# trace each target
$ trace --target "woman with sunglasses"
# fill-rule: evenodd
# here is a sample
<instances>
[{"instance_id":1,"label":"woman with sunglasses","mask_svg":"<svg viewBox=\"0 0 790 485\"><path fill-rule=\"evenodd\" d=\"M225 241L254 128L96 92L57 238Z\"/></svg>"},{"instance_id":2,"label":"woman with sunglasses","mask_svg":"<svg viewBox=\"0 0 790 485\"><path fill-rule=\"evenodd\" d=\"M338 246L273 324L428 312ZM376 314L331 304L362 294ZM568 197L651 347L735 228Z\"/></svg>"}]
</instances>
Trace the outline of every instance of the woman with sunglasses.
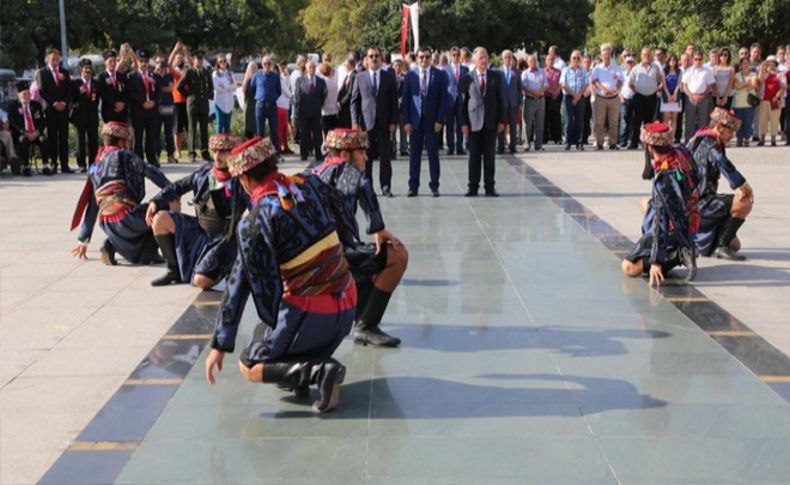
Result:
<instances>
[{"instance_id":1,"label":"woman with sunglasses","mask_svg":"<svg viewBox=\"0 0 790 485\"><path fill-rule=\"evenodd\" d=\"M214 108L215 114L216 132L227 134L231 132L231 119L235 101L234 95L236 88L235 82L232 74L229 68L227 59L224 54L220 54L216 61L212 77L214 92Z\"/></svg>"},{"instance_id":2,"label":"woman with sunglasses","mask_svg":"<svg viewBox=\"0 0 790 485\"><path fill-rule=\"evenodd\" d=\"M714 105L718 107L723 107L729 110L731 108L733 99L733 88L735 73L735 69L732 65L732 56L729 47L723 47L719 50L718 63L711 66L712 71L716 82Z\"/></svg>"}]
</instances>

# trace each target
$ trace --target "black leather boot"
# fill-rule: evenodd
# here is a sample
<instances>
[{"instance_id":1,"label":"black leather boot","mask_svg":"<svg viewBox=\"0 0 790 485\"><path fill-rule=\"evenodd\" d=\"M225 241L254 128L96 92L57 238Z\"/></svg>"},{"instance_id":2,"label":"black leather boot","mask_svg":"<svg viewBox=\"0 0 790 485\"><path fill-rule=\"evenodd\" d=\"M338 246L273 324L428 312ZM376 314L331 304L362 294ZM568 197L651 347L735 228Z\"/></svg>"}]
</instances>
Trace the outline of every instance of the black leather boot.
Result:
<instances>
[{"instance_id":1,"label":"black leather boot","mask_svg":"<svg viewBox=\"0 0 790 485\"><path fill-rule=\"evenodd\" d=\"M309 385L315 384L320 392L320 398L313 403L313 409L320 413L327 412L338 405L340 394L340 386L344 380L346 370L344 366L334 359L327 359L318 363L312 362L282 363L266 363L263 367L263 383L276 384L282 388L291 389L296 393L297 397L305 397L309 395Z\"/></svg>"},{"instance_id":2,"label":"black leather boot","mask_svg":"<svg viewBox=\"0 0 790 485\"><path fill-rule=\"evenodd\" d=\"M341 386L345 378L346 370L344 366L334 359L328 359L320 364L313 366L311 372L311 382L317 385L320 392L320 398L312 404L313 410L319 413L327 412L335 408L339 402Z\"/></svg>"},{"instance_id":3,"label":"black leather boot","mask_svg":"<svg viewBox=\"0 0 790 485\"><path fill-rule=\"evenodd\" d=\"M687 273L683 281L685 283L689 283L695 279L697 271L696 258L696 248L682 248L679 252L679 258L681 265L687 268Z\"/></svg>"},{"instance_id":4,"label":"black leather boot","mask_svg":"<svg viewBox=\"0 0 790 485\"><path fill-rule=\"evenodd\" d=\"M105 239L100 250L102 263L106 265L117 265L117 261L115 258L115 249L109 239Z\"/></svg>"},{"instance_id":5,"label":"black leather boot","mask_svg":"<svg viewBox=\"0 0 790 485\"><path fill-rule=\"evenodd\" d=\"M730 244L736 235L738 230L746 220L739 218L730 217L724 222L719 230L716 241L716 248L714 252L715 257L734 261L742 261L746 259L745 257L736 253L730 248Z\"/></svg>"},{"instance_id":6,"label":"black leather boot","mask_svg":"<svg viewBox=\"0 0 790 485\"><path fill-rule=\"evenodd\" d=\"M389 301L391 294L383 291L374 286L371 291L365 309L358 317L355 328L353 332L353 339L355 343L359 343L365 345L371 344L372 345L386 347L395 347L400 345L400 339L389 335L381 330L379 326Z\"/></svg>"},{"instance_id":7,"label":"black leather boot","mask_svg":"<svg viewBox=\"0 0 790 485\"><path fill-rule=\"evenodd\" d=\"M175 239L173 234L166 234L162 235L156 235L155 238L164 256L167 263L167 273L161 277L151 281L151 286L165 286L174 283L182 283L180 275L175 247Z\"/></svg>"}]
</instances>

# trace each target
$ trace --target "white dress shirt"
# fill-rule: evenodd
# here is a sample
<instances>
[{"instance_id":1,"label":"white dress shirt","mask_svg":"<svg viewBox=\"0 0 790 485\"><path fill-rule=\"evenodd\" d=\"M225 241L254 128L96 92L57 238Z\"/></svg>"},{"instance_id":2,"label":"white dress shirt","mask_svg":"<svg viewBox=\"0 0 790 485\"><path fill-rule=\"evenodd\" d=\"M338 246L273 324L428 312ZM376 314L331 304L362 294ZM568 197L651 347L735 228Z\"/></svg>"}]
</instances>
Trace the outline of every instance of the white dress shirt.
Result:
<instances>
[{"instance_id":1,"label":"white dress shirt","mask_svg":"<svg viewBox=\"0 0 790 485\"><path fill-rule=\"evenodd\" d=\"M212 77L214 92L214 104L224 113L231 113L233 109L235 101L234 95L236 87L231 73L227 70L215 71Z\"/></svg>"},{"instance_id":2,"label":"white dress shirt","mask_svg":"<svg viewBox=\"0 0 790 485\"><path fill-rule=\"evenodd\" d=\"M715 84L715 79L710 70L703 66L699 68L692 66L690 68L686 69L683 75L682 82L686 85L689 92L693 94L701 94L705 92L711 84Z\"/></svg>"},{"instance_id":3,"label":"white dress shirt","mask_svg":"<svg viewBox=\"0 0 790 485\"><path fill-rule=\"evenodd\" d=\"M617 83L623 81L622 69L613 61L610 61L608 65L601 63L594 67L591 74L590 81L594 84L596 80L604 87L607 89L614 89L617 87ZM611 97L612 95L603 93L597 86L595 92L597 96L606 97Z\"/></svg>"}]
</instances>

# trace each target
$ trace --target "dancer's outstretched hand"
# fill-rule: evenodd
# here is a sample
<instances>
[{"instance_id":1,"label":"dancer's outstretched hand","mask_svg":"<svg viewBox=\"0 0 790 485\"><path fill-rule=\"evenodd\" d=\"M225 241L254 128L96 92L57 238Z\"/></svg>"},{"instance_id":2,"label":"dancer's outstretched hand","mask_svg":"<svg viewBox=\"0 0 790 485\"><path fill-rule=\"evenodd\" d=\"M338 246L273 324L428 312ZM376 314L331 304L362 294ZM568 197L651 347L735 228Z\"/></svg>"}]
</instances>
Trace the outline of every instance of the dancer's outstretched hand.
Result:
<instances>
[{"instance_id":1,"label":"dancer's outstretched hand","mask_svg":"<svg viewBox=\"0 0 790 485\"><path fill-rule=\"evenodd\" d=\"M216 365L216 367L218 372L222 370L223 360L224 356L224 352L216 349L212 349L207 358L205 362L205 369L207 381L210 385L215 385L216 381L213 374L213 370Z\"/></svg>"},{"instance_id":2,"label":"dancer's outstretched hand","mask_svg":"<svg viewBox=\"0 0 790 485\"><path fill-rule=\"evenodd\" d=\"M87 244L82 243L78 243L71 251L73 257L80 259L87 259Z\"/></svg>"},{"instance_id":3,"label":"dancer's outstretched hand","mask_svg":"<svg viewBox=\"0 0 790 485\"><path fill-rule=\"evenodd\" d=\"M658 287L662 284L664 280L664 276L662 270L661 265L655 263L651 265L649 272L649 285L650 287L654 286Z\"/></svg>"}]
</instances>

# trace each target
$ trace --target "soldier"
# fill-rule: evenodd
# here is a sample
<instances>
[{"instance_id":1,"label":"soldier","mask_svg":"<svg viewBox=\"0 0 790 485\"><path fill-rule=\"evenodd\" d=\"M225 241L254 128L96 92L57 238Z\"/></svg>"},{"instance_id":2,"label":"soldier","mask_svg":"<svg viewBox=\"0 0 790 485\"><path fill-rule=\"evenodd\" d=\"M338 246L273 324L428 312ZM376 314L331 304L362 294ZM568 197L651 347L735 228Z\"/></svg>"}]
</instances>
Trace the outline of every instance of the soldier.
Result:
<instances>
[{"instance_id":1,"label":"soldier","mask_svg":"<svg viewBox=\"0 0 790 485\"><path fill-rule=\"evenodd\" d=\"M227 275L236 257L235 226L248 204L248 199L228 171L227 160L230 150L242 140L230 134L216 134L211 137L209 145L214 154L214 162L206 164L198 170L166 187L150 202L146 216L168 266L168 272L163 276L151 282L152 286L160 286L191 281L196 286L204 290L209 290ZM195 206L196 217L168 210L173 203L179 201L181 196L191 191L195 194L191 204Z\"/></svg>"},{"instance_id":2,"label":"soldier","mask_svg":"<svg viewBox=\"0 0 790 485\"><path fill-rule=\"evenodd\" d=\"M137 70L128 75L128 89L131 102L131 111L132 125L134 132L134 150L137 155L153 165L159 166L155 150L154 137L158 136L158 122L159 76L149 70L149 55L148 51L140 49L137 56Z\"/></svg>"},{"instance_id":3,"label":"soldier","mask_svg":"<svg viewBox=\"0 0 790 485\"><path fill-rule=\"evenodd\" d=\"M126 87L127 81L127 77L125 73L118 72L118 57L115 51L109 50L103 53L106 68L105 72L101 73L98 78L98 83L101 100L101 104L102 118L104 122L112 121L125 122L128 120L127 93Z\"/></svg>"},{"instance_id":4,"label":"soldier","mask_svg":"<svg viewBox=\"0 0 790 485\"><path fill-rule=\"evenodd\" d=\"M81 172L87 172L87 166L95 160L98 150L98 132L99 116L98 112L100 83L92 75L92 62L86 58L79 61L80 77L72 81L72 121L77 128L78 147L77 160Z\"/></svg>"},{"instance_id":5,"label":"soldier","mask_svg":"<svg viewBox=\"0 0 790 485\"><path fill-rule=\"evenodd\" d=\"M107 237L101 249L103 264L116 265L115 251L131 262L142 265L161 262L153 235L145 220L147 206L141 203L145 196L145 177L163 189L170 182L156 166L146 163L129 149L131 130L128 124L111 121L104 124L102 130L104 145L95 162L90 166L88 177L73 217L71 229L75 229L85 217L78 235L78 244L71 250L74 257L85 259L88 247L97 218Z\"/></svg>"},{"instance_id":6,"label":"soldier","mask_svg":"<svg viewBox=\"0 0 790 485\"><path fill-rule=\"evenodd\" d=\"M196 146L195 147L198 125L200 129L200 147L203 159L208 162L212 161L208 151L208 134L209 100L213 98L213 88L212 73L210 69L203 66L203 51L195 50L191 53L192 61L192 67L188 69L177 85L177 90L187 98L186 104L189 124L188 131L188 149L191 162L195 162L197 157Z\"/></svg>"},{"instance_id":7,"label":"soldier","mask_svg":"<svg viewBox=\"0 0 790 485\"><path fill-rule=\"evenodd\" d=\"M69 108L71 97L71 88L69 74L60 64L61 57L58 49L50 48L47 53L47 66L40 69L36 75L36 80L40 94L46 103L45 111L48 143L48 151L54 161L51 170L54 174L57 169L55 162L59 157L62 173L73 173L68 164L68 140Z\"/></svg>"},{"instance_id":8,"label":"soldier","mask_svg":"<svg viewBox=\"0 0 790 485\"><path fill-rule=\"evenodd\" d=\"M353 335L354 341L365 345L369 344L394 348L400 344L400 339L386 334L379 327L391 296L405 272L408 262L408 254L402 243L386 229L373 186L365 171L368 144L367 133L359 130L337 129L327 133L327 147L333 155L315 171L321 180L340 191L344 197L345 207L354 222L351 238L355 243L345 246L345 254L355 278L359 292L356 323ZM361 207L368 221L367 234L374 235L375 244L362 242L356 222L357 207Z\"/></svg>"},{"instance_id":9,"label":"soldier","mask_svg":"<svg viewBox=\"0 0 790 485\"><path fill-rule=\"evenodd\" d=\"M205 367L207 382L215 384L214 368L221 370L224 354L233 351L239 323L250 293L261 321L241 355L239 369L248 381L278 384L293 388L300 397L308 393L310 384L318 385L321 397L312 404L315 412L327 412L337 405L346 369L331 356L351 329L357 299L356 287L343 253L352 222L343 207L337 192L309 173L288 177L277 171L275 147L269 139L256 137L234 148L229 163L230 173L237 177L252 200L252 209L240 222L238 230L238 256L231 271Z\"/></svg>"},{"instance_id":10,"label":"soldier","mask_svg":"<svg viewBox=\"0 0 790 485\"><path fill-rule=\"evenodd\" d=\"M18 154L20 161L20 168L23 175L31 176L30 159L30 145L38 146L42 156L43 169L44 175L54 175L56 170L54 162L50 168L48 161L48 148L44 131L46 125L43 108L39 102L31 99L30 83L26 81L19 81L16 86L18 93L18 99L10 102L8 108L9 123L13 137L19 144Z\"/></svg>"}]
</instances>

